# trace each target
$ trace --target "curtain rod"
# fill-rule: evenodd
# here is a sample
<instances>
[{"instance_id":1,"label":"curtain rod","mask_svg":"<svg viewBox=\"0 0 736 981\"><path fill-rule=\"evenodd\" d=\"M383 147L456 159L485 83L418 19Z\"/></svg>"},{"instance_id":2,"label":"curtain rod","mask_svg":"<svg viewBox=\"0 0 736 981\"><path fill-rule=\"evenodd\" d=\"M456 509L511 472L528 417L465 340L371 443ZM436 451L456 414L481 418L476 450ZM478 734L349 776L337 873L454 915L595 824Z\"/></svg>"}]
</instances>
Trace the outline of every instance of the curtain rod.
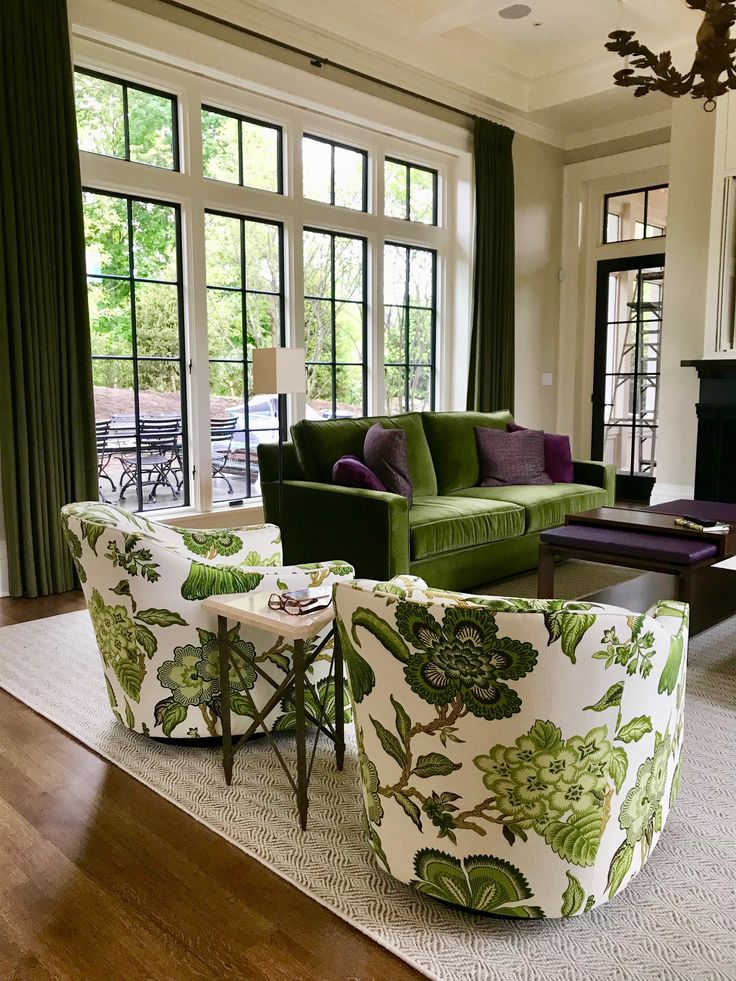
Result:
<instances>
[{"instance_id":1,"label":"curtain rod","mask_svg":"<svg viewBox=\"0 0 736 981\"><path fill-rule=\"evenodd\" d=\"M262 41L309 60L310 65L316 68L327 66L352 76L456 114L473 121L477 117L472 113L363 72L359 70L324 57L320 57L309 51L212 14L195 8L177 0L159 0L165 5L180 10L255 39Z\"/></svg>"}]
</instances>

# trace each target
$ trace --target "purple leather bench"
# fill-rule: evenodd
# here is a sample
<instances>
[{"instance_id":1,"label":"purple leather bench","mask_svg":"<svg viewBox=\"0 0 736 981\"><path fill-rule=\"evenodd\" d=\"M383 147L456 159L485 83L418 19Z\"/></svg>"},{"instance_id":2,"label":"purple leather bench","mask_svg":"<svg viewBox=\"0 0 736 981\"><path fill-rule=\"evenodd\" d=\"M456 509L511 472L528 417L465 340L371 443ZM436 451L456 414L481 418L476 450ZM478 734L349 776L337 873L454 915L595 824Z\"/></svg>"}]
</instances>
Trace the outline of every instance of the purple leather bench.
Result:
<instances>
[{"instance_id":1,"label":"purple leather bench","mask_svg":"<svg viewBox=\"0 0 736 981\"><path fill-rule=\"evenodd\" d=\"M554 558L577 558L603 564L635 568L652 572L663 572L676 575L678 584L677 599L690 603L692 573L709 565L720 556L718 544L701 539L694 539L593 525L571 524L543 532L540 537L538 577L538 598L554 599Z\"/></svg>"},{"instance_id":2,"label":"purple leather bench","mask_svg":"<svg viewBox=\"0 0 736 981\"><path fill-rule=\"evenodd\" d=\"M541 542L546 545L577 549L630 558L639 558L643 556L658 562L682 565L691 565L715 557L718 553L717 545L695 539L668 537L660 535L602 527L572 524L546 531L541 534Z\"/></svg>"}]
</instances>

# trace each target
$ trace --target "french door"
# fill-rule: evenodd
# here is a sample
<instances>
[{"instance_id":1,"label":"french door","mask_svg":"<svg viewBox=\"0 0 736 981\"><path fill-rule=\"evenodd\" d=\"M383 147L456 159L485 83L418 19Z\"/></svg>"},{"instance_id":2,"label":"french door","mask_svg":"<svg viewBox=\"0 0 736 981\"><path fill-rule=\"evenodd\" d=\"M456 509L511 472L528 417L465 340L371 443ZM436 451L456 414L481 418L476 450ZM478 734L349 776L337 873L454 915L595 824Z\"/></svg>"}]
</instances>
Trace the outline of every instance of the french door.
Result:
<instances>
[{"instance_id":1,"label":"french door","mask_svg":"<svg viewBox=\"0 0 736 981\"><path fill-rule=\"evenodd\" d=\"M662 254L603 260L597 265L596 319L592 432L592 457L614 464L619 477L642 477L653 481L656 474L656 462L660 381L663 287L665 258Z\"/></svg>"}]
</instances>

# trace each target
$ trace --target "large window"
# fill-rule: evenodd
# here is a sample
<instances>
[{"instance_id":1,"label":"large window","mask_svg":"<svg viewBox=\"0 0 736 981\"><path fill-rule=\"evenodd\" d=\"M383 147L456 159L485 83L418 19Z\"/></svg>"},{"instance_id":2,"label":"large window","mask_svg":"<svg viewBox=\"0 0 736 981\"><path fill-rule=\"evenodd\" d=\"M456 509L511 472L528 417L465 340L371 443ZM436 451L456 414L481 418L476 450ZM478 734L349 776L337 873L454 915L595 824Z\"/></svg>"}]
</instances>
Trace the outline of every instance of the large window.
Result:
<instances>
[{"instance_id":1,"label":"large window","mask_svg":"<svg viewBox=\"0 0 736 981\"><path fill-rule=\"evenodd\" d=\"M387 413L434 409L435 397L436 256L433 251L394 243L387 243L384 250L384 300L385 322L384 345L385 380L385 406Z\"/></svg>"},{"instance_id":2,"label":"large window","mask_svg":"<svg viewBox=\"0 0 736 981\"><path fill-rule=\"evenodd\" d=\"M366 243L364 239L315 229L304 229L304 277L305 299L304 315L307 368L307 404L313 412L322 417L359 416L367 412L366 315Z\"/></svg>"},{"instance_id":3,"label":"large window","mask_svg":"<svg viewBox=\"0 0 736 981\"><path fill-rule=\"evenodd\" d=\"M173 170L179 170L177 101L175 97L162 92L86 70L77 69L75 73L75 96L79 146L81 150Z\"/></svg>"},{"instance_id":4,"label":"large window","mask_svg":"<svg viewBox=\"0 0 736 981\"><path fill-rule=\"evenodd\" d=\"M79 46L85 65L74 70L84 195L100 497L136 511L190 506L200 512L261 497L258 448L302 416L326 419L434 408L438 383L438 340L447 314L439 300L453 292L453 233L458 197L450 186L465 137L445 152L380 131L380 120L369 126L240 88L85 40ZM253 395L252 358L254 349L286 345L306 348L306 397L288 400L288 419L280 419L277 395ZM463 180L470 180L470 157L463 164ZM106 74L119 61L120 78ZM450 289L437 290L438 273Z\"/></svg>"},{"instance_id":5,"label":"large window","mask_svg":"<svg viewBox=\"0 0 736 981\"><path fill-rule=\"evenodd\" d=\"M276 442L278 438L278 406L276 395L250 397L253 348L278 346L284 343L283 252L283 227L278 223L207 212L205 218L207 265L207 313L210 369L209 377L213 498L214 502L251 497L260 493L257 454L257 444Z\"/></svg>"},{"instance_id":6,"label":"large window","mask_svg":"<svg viewBox=\"0 0 736 981\"><path fill-rule=\"evenodd\" d=\"M249 187L281 193L283 189L282 174L282 131L280 127L221 110L203 106L201 111L203 167L205 177Z\"/></svg>"},{"instance_id":7,"label":"large window","mask_svg":"<svg viewBox=\"0 0 736 981\"><path fill-rule=\"evenodd\" d=\"M137 511L189 502L180 218L178 206L152 200L87 190L84 194L87 264L100 487L102 499L115 500Z\"/></svg>"}]
</instances>

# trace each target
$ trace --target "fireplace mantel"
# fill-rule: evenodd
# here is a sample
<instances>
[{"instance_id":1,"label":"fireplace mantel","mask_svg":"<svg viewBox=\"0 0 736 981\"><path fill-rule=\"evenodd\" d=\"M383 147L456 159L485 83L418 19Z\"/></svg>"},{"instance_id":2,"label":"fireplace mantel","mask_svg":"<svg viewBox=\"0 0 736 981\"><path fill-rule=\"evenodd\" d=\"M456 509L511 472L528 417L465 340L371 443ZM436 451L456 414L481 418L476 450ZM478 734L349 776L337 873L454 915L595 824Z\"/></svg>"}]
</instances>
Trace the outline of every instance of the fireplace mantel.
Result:
<instances>
[{"instance_id":1,"label":"fireplace mantel","mask_svg":"<svg viewBox=\"0 0 736 981\"><path fill-rule=\"evenodd\" d=\"M699 399L696 407L698 422L695 485L695 499L729 502L736 502L736 402L736 358L702 358L704 359L682 361L681 366L696 368L700 381Z\"/></svg>"},{"instance_id":2,"label":"fireplace mantel","mask_svg":"<svg viewBox=\"0 0 736 981\"><path fill-rule=\"evenodd\" d=\"M681 367L691 367L695 368L700 378L736 378L736 358L704 358L696 360L685 360L681 361Z\"/></svg>"}]
</instances>

